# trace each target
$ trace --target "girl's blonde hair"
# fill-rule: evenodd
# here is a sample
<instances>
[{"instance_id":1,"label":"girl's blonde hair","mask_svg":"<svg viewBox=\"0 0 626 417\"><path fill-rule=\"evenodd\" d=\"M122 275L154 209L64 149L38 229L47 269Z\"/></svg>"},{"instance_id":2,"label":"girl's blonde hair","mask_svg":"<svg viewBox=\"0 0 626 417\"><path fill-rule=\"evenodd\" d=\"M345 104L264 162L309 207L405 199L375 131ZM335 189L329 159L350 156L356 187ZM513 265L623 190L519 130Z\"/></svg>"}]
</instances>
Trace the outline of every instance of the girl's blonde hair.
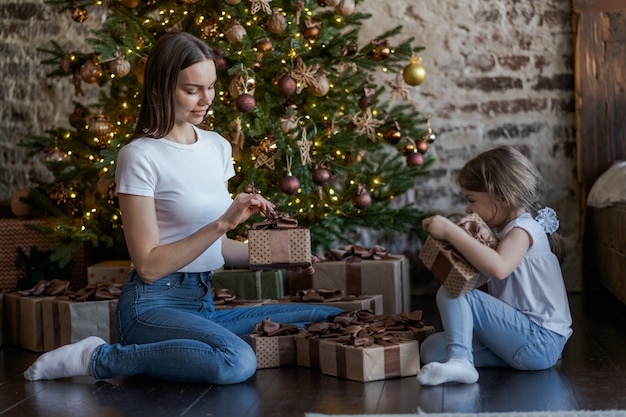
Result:
<instances>
[{"instance_id":1,"label":"girl's blonde hair","mask_svg":"<svg viewBox=\"0 0 626 417\"><path fill-rule=\"evenodd\" d=\"M468 190L478 192L486 192L492 200L503 199L508 202L509 206L512 211L523 209L535 217L538 210L545 206L541 199L541 195L545 188L545 182L535 165L519 151L508 145L503 145L482 153L466 163L459 173L458 181L461 187ZM561 235L557 231L548 235L551 248L561 262L563 255Z\"/></svg>"}]
</instances>

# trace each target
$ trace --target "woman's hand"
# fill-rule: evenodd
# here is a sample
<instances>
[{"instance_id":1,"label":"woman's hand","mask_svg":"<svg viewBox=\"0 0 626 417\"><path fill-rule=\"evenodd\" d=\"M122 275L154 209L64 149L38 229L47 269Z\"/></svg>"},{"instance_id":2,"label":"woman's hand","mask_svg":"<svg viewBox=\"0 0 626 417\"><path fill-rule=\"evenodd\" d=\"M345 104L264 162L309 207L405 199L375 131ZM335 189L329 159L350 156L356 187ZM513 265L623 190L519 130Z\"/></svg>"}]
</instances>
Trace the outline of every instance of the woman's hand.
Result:
<instances>
[{"instance_id":1,"label":"woman's hand","mask_svg":"<svg viewBox=\"0 0 626 417\"><path fill-rule=\"evenodd\" d=\"M259 194L243 193L236 195L231 205L220 218L219 220L225 224L230 231L247 220L251 216L254 214L266 215L274 210L275 206L274 204L270 202Z\"/></svg>"}]
</instances>

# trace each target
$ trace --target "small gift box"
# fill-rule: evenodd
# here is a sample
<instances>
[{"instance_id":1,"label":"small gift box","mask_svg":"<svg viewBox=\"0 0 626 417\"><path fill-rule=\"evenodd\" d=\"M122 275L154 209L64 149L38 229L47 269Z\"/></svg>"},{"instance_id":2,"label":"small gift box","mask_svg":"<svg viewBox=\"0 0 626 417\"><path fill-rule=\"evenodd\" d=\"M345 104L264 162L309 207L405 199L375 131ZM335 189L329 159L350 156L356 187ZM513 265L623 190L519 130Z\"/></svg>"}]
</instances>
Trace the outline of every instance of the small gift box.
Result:
<instances>
[{"instance_id":1,"label":"small gift box","mask_svg":"<svg viewBox=\"0 0 626 417\"><path fill-rule=\"evenodd\" d=\"M97 301L90 301L80 302L55 298L51 298L41 301L43 337L43 348L45 352L64 345L76 342L90 336L99 336L108 343L116 343L114 319L117 306L117 299Z\"/></svg>"},{"instance_id":2,"label":"small gift box","mask_svg":"<svg viewBox=\"0 0 626 417\"><path fill-rule=\"evenodd\" d=\"M131 260L108 260L92 265L87 268L87 284L90 285L100 283L111 285L114 284L124 284L126 281L128 273L131 267Z\"/></svg>"},{"instance_id":3,"label":"small gift box","mask_svg":"<svg viewBox=\"0 0 626 417\"><path fill-rule=\"evenodd\" d=\"M283 298L276 301L279 303L303 303L321 305L326 305L338 308L347 311L368 310L375 314L383 314L383 300L382 295L363 295L359 296L351 295L345 295L345 290L318 289L298 290L294 295L289 298Z\"/></svg>"},{"instance_id":4,"label":"small gift box","mask_svg":"<svg viewBox=\"0 0 626 417\"><path fill-rule=\"evenodd\" d=\"M409 261L404 255L391 255L382 247L365 248L358 246L345 246L330 251L323 262L316 263L314 267L313 288L337 288L344 289L347 294L364 295L373 295L380 294L383 298L383 313L388 314L394 314L410 310L410 284Z\"/></svg>"},{"instance_id":5,"label":"small gift box","mask_svg":"<svg viewBox=\"0 0 626 417\"><path fill-rule=\"evenodd\" d=\"M449 292L454 297L458 297L486 283L488 279L474 267L455 249L447 242L435 239L429 236L420 252L419 258L435 277ZM458 223L461 228L481 243L493 248L497 247L498 241L495 235L483 220L474 213L462 218Z\"/></svg>"},{"instance_id":6,"label":"small gift box","mask_svg":"<svg viewBox=\"0 0 626 417\"><path fill-rule=\"evenodd\" d=\"M254 300L277 299L285 296L286 290L286 279L284 271L280 270L265 270L234 269L230 270L222 270L214 272L211 283L212 288L232 290L237 298L247 300Z\"/></svg>"},{"instance_id":7,"label":"small gift box","mask_svg":"<svg viewBox=\"0 0 626 417\"><path fill-rule=\"evenodd\" d=\"M320 339L319 346L320 368L324 374L357 381L365 382L417 375L420 368L419 342L414 340L402 340L391 338L387 340L382 339L368 345L345 344L341 339Z\"/></svg>"},{"instance_id":8,"label":"small gift box","mask_svg":"<svg viewBox=\"0 0 626 417\"><path fill-rule=\"evenodd\" d=\"M250 269L280 269L302 267L307 267L311 265L311 242L309 229L298 226L297 220L292 218L286 214L273 212L265 221L254 224L252 229L248 231L249 265Z\"/></svg>"},{"instance_id":9,"label":"small gift box","mask_svg":"<svg viewBox=\"0 0 626 417\"><path fill-rule=\"evenodd\" d=\"M295 325L275 323L268 318L261 323L256 325L252 334L243 336L243 339L254 349L257 360L257 369L262 369L296 365L297 361L295 337L302 330Z\"/></svg>"},{"instance_id":10,"label":"small gift box","mask_svg":"<svg viewBox=\"0 0 626 417\"><path fill-rule=\"evenodd\" d=\"M6 293L4 299L4 313L6 329L5 335L7 343L19 347L36 352L44 352L43 335L42 306L43 300L54 299L54 296L24 296L18 293Z\"/></svg>"}]
</instances>

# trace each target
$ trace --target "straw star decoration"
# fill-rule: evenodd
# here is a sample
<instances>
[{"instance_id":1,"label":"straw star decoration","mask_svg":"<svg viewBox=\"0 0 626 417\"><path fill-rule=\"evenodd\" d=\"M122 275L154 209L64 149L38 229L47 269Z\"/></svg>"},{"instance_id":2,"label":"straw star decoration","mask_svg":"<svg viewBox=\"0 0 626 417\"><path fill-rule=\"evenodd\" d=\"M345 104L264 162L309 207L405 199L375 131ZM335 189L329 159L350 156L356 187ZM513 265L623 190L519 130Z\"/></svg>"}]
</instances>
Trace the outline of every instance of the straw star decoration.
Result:
<instances>
[{"instance_id":1,"label":"straw star decoration","mask_svg":"<svg viewBox=\"0 0 626 417\"><path fill-rule=\"evenodd\" d=\"M362 112L361 117L357 117L359 115L349 116L349 118L356 127L355 131L360 134L364 134L368 136L368 138L374 142L376 141L376 129L384 123L384 121L373 118L371 111L368 107L367 109Z\"/></svg>"},{"instance_id":2,"label":"straw star decoration","mask_svg":"<svg viewBox=\"0 0 626 417\"><path fill-rule=\"evenodd\" d=\"M398 73L395 80L391 81L387 80L386 84L390 86L392 90L390 97L392 101L399 97L403 98L405 100L409 101L409 86L405 82L403 78L402 74Z\"/></svg>"},{"instance_id":3,"label":"straw star decoration","mask_svg":"<svg viewBox=\"0 0 626 417\"><path fill-rule=\"evenodd\" d=\"M276 169L275 168L275 159L276 155L275 148L275 141L267 139L262 141L258 146L251 146L251 150L253 151L256 156L255 165L254 163L255 169L265 165L272 170Z\"/></svg>"},{"instance_id":4,"label":"straw star decoration","mask_svg":"<svg viewBox=\"0 0 626 417\"><path fill-rule=\"evenodd\" d=\"M297 143L301 156L301 162L304 167L307 164L312 162L310 155L310 149L312 145L312 141L308 140L306 136L306 129L302 129L301 140L297 141Z\"/></svg>"},{"instance_id":5,"label":"straw star decoration","mask_svg":"<svg viewBox=\"0 0 626 417\"><path fill-rule=\"evenodd\" d=\"M298 56L297 61L297 66L291 73L292 78L298 82L297 93L301 93L303 89L310 85L316 88L319 87L317 79L317 75L319 70L319 65L317 64L307 67L300 56Z\"/></svg>"},{"instance_id":6,"label":"straw star decoration","mask_svg":"<svg viewBox=\"0 0 626 417\"><path fill-rule=\"evenodd\" d=\"M251 13L252 15L256 14L259 10L262 10L268 14L271 14L271 8L269 4L272 0L250 0L251 2Z\"/></svg>"}]
</instances>

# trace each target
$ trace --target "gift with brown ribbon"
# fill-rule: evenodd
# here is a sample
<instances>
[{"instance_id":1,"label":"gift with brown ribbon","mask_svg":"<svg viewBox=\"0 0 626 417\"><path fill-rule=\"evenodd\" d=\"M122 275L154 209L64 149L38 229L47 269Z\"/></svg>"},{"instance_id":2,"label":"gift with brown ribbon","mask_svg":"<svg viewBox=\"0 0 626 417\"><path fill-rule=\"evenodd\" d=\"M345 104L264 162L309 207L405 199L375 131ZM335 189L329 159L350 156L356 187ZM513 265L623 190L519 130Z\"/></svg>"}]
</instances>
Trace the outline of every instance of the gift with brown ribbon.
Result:
<instances>
[{"instance_id":1,"label":"gift with brown ribbon","mask_svg":"<svg viewBox=\"0 0 626 417\"><path fill-rule=\"evenodd\" d=\"M453 247L448 242L435 239L429 236L420 252L419 258L435 277L450 293L454 297L460 296L486 283L488 278L473 266ZM483 244L492 248L497 248L498 239L485 222L477 214L473 213L462 218L457 224L471 236Z\"/></svg>"},{"instance_id":2,"label":"gift with brown ribbon","mask_svg":"<svg viewBox=\"0 0 626 417\"><path fill-rule=\"evenodd\" d=\"M298 226L298 221L285 213L273 212L268 214L267 220L254 224L248 232L249 264L249 268L253 270L268 269L280 269L304 267L311 266L311 245L310 232L308 228Z\"/></svg>"},{"instance_id":3,"label":"gift with brown ribbon","mask_svg":"<svg viewBox=\"0 0 626 417\"><path fill-rule=\"evenodd\" d=\"M416 375L420 369L419 342L414 340L399 339L388 333L386 329L370 318L364 323L347 316L343 316L346 326L342 328L342 333L337 337L319 339L319 364L323 373L334 376L364 382Z\"/></svg>"},{"instance_id":4,"label":"gift with brown ribbon","mask_svg":"<svg viewBox=\"0 0 626 417\"><path fill-rule=\"evenodd\" d=\"M267 318L261 322L255 325L252 334L243 336L243 339L254 349L257 360L257 369L263 369L294 365L297 365L297 358L295 340L295 336L303 331L298 326L291 324L276 323Z\"/></svg>"},{"instance_id":5,"label":"gift with brown ribbon","mask_svg":"<svg viewBox=\"0 0 626 417\"><path fill-rule=\"evenodd\" d=\"M115 315L118 301L117 297L111 298L101 298L96 301L90 301L84 300L78 301L56 297L44 300L41 304L42 316L43 342L44 351L49 351L64 345L76 342L90 336L99 336L108 343L116 343L115 322Z\"/></svg>"},{"instance_id":6,"label":"gift with brown ribbon","mask_svg":"<svg viewBox=\"0 0 626 417\"><path fill-rule=\"evenodd\" d=\"M312 281L314 288L339 288L345 290L347 294L360 295L382 295L383 301L383 312L388 315L410 310L410 279L408 259L402 255L389 254L382 246L376 245L370 248L354 245L349 245L330 250L322 262L316 263Z\"/></svg>"}]
</instances>

